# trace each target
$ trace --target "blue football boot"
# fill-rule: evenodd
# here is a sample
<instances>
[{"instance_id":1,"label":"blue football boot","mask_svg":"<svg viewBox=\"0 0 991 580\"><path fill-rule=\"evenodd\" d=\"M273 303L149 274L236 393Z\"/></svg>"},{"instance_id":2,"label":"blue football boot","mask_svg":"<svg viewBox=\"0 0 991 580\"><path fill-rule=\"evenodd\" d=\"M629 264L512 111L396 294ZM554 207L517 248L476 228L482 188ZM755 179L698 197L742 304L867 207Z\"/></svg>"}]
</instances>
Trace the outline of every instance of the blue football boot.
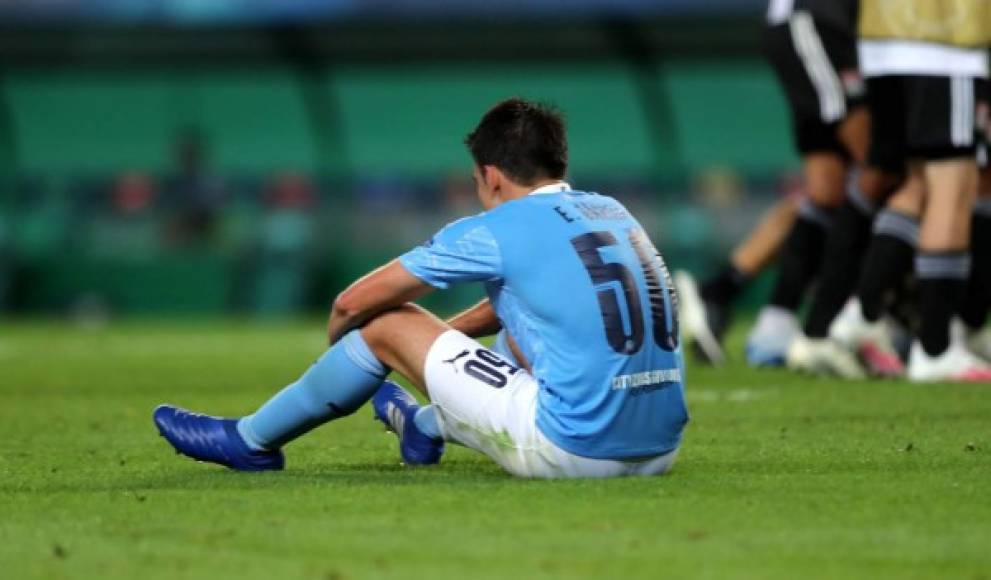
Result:
<instances>
[{"instance_id":1,"label":"blue football boot","mask_svg":"<svg viewBox=\"0 0 991 580\"><path fill-rule=\"evenodd\" d=\"M783 367L786 363L786 351L778 349L772 349L764 348L754 343L748 343L745 347L745 358L748 364L752 367Z\"/></svg>"},{"instance_id":2,"label":"blue football boot","mask_svg":"<svg viewBox=\"0 0 991 580\"><path fill-rule=\"evenodd\" d=\"M161 435L180 453L195 460L216 463L239 471L253 471L282 470L284 466L284 456L280 450L270 451L256 451L247 446L237 430L237 419L229 419L209 416L191 412L184 409L168 405L161 405L153 412L153 419Z\"/></svg>"},{"instance_id":3,"label":"blue football boot","mask_svg":"<svg viewBox=\"0 0 991 580\"><path fill-rule=\"evenodd\" d=\"M413 396L393 381L385 381L372 398L374 417L385 425L388 430L397 434L400 444L400 451L403 461L409 465L431 465L439 462L445 448L443 440L431 438L421 431L415 424L414 415L420 407Z\"/></svg>"}]
</instances>

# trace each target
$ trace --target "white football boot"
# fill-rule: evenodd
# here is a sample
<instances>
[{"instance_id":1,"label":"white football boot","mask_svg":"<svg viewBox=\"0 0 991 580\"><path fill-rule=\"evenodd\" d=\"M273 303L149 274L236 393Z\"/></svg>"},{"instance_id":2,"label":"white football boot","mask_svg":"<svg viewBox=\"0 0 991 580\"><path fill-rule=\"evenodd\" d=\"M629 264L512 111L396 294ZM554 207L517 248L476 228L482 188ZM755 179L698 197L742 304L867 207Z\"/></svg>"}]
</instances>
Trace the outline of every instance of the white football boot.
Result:
<instances>
[{"instance_id":1,"label":"white football boot","mask_svg":"<svg viewBox=\"0 0 991 580\"><path fill-rule=\"evenodd\" d=\"M908 368L908 379L914 382L986 382L991 383L991 365L969 351L962 342L951 340L950 344L946 351L940 355L934 357L928 355L917 340L912 344Z\"/></svg>"},{"instance_id":2,"label":"white football boot","mask_svg":"<svg viewBox=\"0 0 991 580\"><path fill-rule=\"evenodd\" d=\"M786 360L786 364L789 369L816 375L826 375L849 379L865 379L866 374L854 354L834 340L829 338L819 339L809 338L800 332L792 341L788 348Z\"/></svg>"},{"instance_id":3,"label":"white football boot","mask_svg":"<svg viewBox=\"0 0 991 580\"><path fill-rule=\"evenodd\" d=\"M991 327L986 327L980 330L971 332L967 340L967 345L972 352L982 358L987 362L991 362Z\"/></svg>"},{"instance_id":4,"label":"white football boot","mask_svg":"<svg viewBox=\"0 0 991 580\"><path fill-rule=\"evenodd\" d=\"M688 273L684 271L678 271L674 274L673 279L678 295L680 326L684 343L694 343L708 363L718 366L723 364L726 359L725 354L710 324L704 302L699 291L695 279Z\"/></svg>"},{"instance_id":5,"label":"white football boot","mask_svg":"<svg viewBox=\"0 0 991 580\"><path fill-rule=\"evenodd\" d=\"M976 330L969 329L959 318L954 318L951 324L951 341L964 343L970 351L986 361L991 363L991 327L986 327Z\"/></svg>"},{"instance_id":6,"label":"white football boot","mask_svg":"<svg viewBox=\"0 0 991 580\"><path fill-rule=\"evenodd\" d=\"M852 353L856 355L869 373L874 376L885 377L902 377L905 373L904 365L893 344L891 333L887 323L883 319L872 323L865 319L858 300L850 299L830 327L829 334L831 338Z\"/></svg>"},{"instance_id":7,"label":"white football boot","mask_svg":"<svg viewBox=\"0 0 991 580\"><path fill-rule=\"evenodd\" d=\"M765 306L760 312L757 320L746 341L745 353L747 362L752 366L763 367L783 366L786 361L787 351L791 343L800 333L795 313L789 310L774 306Z\"/></svg>"}]
</instances>

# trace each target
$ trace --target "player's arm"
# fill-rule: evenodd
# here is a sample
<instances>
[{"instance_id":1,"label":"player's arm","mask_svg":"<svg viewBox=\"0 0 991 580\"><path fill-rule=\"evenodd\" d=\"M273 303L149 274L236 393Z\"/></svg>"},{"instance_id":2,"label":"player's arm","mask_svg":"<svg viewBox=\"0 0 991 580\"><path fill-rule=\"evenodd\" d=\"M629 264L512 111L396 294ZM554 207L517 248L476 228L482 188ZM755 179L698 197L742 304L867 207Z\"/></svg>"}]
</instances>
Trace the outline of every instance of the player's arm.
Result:
<instances>
[{"instance_id":1,"label":"player's arm","mask_svg":"<svg viewBox=\"0 0 991 580\"><path fill-rule=\"evenodd\" d=\"M328 337L330 345L334 343L349 330L360 326L375 315L419 298L432 291L433 287L425 283L405 269L398 260L394 260L354 282L335 299L328 323Z\"/></svg>"},{"instance_id":2,"label":"player's arm","mask_svg":"<svg viewBox=\"0 0 991 580\"><path fill-rule=\"evenodd\" d=\"M501 328L501 323L488 299L484 299L474 306L450 318L447 322L452 328L461 332L472 338L477 338L491 335L497 333Z\"/></svg>"}]
</instances>

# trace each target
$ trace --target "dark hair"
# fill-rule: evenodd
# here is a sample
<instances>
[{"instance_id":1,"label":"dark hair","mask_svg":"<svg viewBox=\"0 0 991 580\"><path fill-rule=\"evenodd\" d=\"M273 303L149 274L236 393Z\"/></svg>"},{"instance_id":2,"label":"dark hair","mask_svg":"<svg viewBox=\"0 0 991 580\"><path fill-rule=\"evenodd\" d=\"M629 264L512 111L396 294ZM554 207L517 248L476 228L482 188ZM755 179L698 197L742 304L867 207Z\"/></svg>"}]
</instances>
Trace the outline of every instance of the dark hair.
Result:
<instances>
[{"instance_id":1,"label":"dark hair","mask_svg":"<svg viewBox=\"0 0 991 580\"><path fill-rule=\"evenodd\" d=\"M541 179L559 179L565 176L568 155L564 121L561 113L552 106L530 102L520 98L511 98L498 103L485 114L475 129L466 137L465 142L477 166L491 165L496 166L515 182L521 185L529 185Z\"/></svg>"}]
</instances>

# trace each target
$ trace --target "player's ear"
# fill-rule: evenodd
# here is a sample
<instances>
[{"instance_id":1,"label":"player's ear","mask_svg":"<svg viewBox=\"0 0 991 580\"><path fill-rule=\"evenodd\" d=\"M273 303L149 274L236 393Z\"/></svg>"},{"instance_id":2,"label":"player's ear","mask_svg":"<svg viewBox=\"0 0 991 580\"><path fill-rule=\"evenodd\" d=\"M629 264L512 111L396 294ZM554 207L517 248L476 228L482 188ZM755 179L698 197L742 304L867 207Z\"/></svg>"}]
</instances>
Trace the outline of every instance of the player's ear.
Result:
<instances>
[{"instance_id":1,"label":"player's ear","mask_svg":"<svg viewBox=\"0 0 991 580\"><path fill-rule=\"evenodd\" d=\"M487 165L482 168L485 182L490 191L494 193L499 192L503 185L503 180L505 179L502 173L496 166L491 165Z\"/></svg>"}]
</instances>

